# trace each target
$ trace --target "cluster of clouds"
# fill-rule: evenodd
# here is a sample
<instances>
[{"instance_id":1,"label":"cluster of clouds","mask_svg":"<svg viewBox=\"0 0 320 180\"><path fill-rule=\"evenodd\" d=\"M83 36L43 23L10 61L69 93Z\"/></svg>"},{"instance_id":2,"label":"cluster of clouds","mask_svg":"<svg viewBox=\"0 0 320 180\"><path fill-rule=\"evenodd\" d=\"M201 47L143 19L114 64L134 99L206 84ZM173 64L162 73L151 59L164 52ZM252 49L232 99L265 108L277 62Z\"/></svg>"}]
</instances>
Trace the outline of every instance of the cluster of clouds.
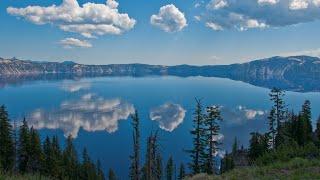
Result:
<instances>
[{"instance_id":1,"label":"cluster of clouds","mask_svg":"<svg viewBox=\"0 0 320 180\"><path fill-rule=\"evenodd\" d=\"M224 118L224 122L225 122L230 125L241 125L247 123L248 121L263 118L265 118L267 112L262 110L256 109L251 109L241 105L240 105L235 108L232 108L222 107L221 110L222 117Z\"/></svg>"},{"instance_id":2,"label":"cluster of clouds","mask_svg":"<svg viewBox=\"0 0 320 180\"><path fill-rule=\"evenodd\" d=\"M227 29L236 29L242 31L254 28L261 29L269 27L279 27L314 21L320 19L320 0L240 0L242 1L234 0L211 0L206 6L207 12L205 16L206 26L216 31L219 31Z\"/></svg>"},{"instance_id":3,"label":"cluster of clouds","mask_svg":"<svg viewBox=\"0 0 320 180\"><path fill-rule=\"evenodd\" d=\"M29 6L24 8L20 8L8 7L7 12L12 15L22 17L35 24L41 25L46 24L53 24L58 26L61 30L71 32L79 33L83 36L89 38L94 37L98 35L113 34L120 34L133 28L137 20L130 18L128 14L123 13L119 13L118 8L118 3L113 0L107 0L105 4L86 3L81 6L78 4L77 0L63 0L62 4L57 6L53 5L47 7L35 6Z\"/></svg>"},{"instance_id":4,"label":"cluster of clouds","mask_svg":"<svg viewBox=\"0 0 320 180\"><path fill-rule=\"evenodd\" d=\"M205 26L215 31L220 31L228 29L235 29L241 31L255 28L258 29L264 29L270 27L279 27L314 21L320 19L320 0L224 0L212 0L206 1L202 0L195 3L194 8L200 9L204 6L204 10L200 14L194 16L196 21L204 21ZM77 0L63 0L61 5L53 5L44 7L40 6L29 6L22 8L8 7L7 12L14 16L21 17L37 25L52 24L58 27L63 31L77 33L86 38L93 38L104 35L119 35L134 28L137 21L126 13L120 13L118 9L119 3L114 0L106 0L106 3L100 4L89 2L85 3L80 6ZM161 6L158 13L150 16L150 24L168 33L181 31L188 26L185 14L181 11L173 4ZM89 41L74 38L66 38L59 42L65 48L76 47L89 48L93 46Z\"/></svg>"},{"instance_id":5,"label":"cluster of clouds","mask_svg":"<svg viewBox=\"0 0 320 180\"><path fill-rule=\"evenodd\" d=\"M32 23L39 25L50 24L57 26L62 30L68 32L77 33L86 38L97 38L97 36L108 35L119 35L134 28L136 20L132 18L126 13L120 13L118 9L118 3L114 0L107 0L105 4L99 4L88 2L80 6L77 0L63 0L62 4L58 5L53 5L44 7L40 6L29 6L22 8L8 7L7 12L11 15L24 18ZM150 21L151 24L167 32L175 32L180 31L187 26L187 20L182 12L172 4L166 5L160 8L159 13L151 16ZM65 48L77 47L88 48L92 47L92 44L87 41L69 37L58 42Z\"/></svg>"},{"instance_id":6,"label":"cluster of clouds","mask_svg":"<svg viewBox=\"0 0 320 180\"><path fill-rule=\"evenodd\" d=\"M179 126L183 121L184 120L186 111L181 105L177 104L170 103L166 103L158 107L153 108L150 113L150 118L152 121L156 121L159 123L159 127L164 130L167 131L171 132Z\"/></svg>"},{"instance_id":7,"label":"cluster of clouds","mask_svg":"<svg viewBox=\"0 0 320 180\"><path fill-rule=\"evenodd\" d=\"M109 133L117 132L119 120L127 120L129 116L134 113L134 106L118 98L112 99L104 99L103 97L99 97L93 94L85 94L79 99L62 102L59 108L49 111L41 109L38 109L31 113L28 122L30 125L37 129L61 129L64 133L65 136L71 135L73 138L77 137L80 128L90 132L97 131L101 131L105 130Z\"/></svg>"}]
</instances>

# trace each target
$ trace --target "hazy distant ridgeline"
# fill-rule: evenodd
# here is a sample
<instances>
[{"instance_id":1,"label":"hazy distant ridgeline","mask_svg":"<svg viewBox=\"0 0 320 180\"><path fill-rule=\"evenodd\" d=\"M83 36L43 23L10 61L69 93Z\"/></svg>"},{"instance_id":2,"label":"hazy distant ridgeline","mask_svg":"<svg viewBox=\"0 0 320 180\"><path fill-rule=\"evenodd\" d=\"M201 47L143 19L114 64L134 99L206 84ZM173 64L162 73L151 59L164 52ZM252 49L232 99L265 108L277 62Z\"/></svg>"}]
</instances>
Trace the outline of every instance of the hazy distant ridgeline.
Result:
<instances>
[{"instance_id":1,"label":"hazy distant ridgeline","mask_svg":"<svg viewBox=\"0 0 320 180\"><path fill-rule=\"evenodd\" d=\"M166 66L160 65L134 64L122 64L100 65L89 65L79 64L69 61L60 63L56 62L39 62L14 59L6 59L0 58L0 75L9 79L13 77L26 76L34 77L35 76L55 76L68 75L84 77L87 76L137 76L160 75L169 75L186 77L193 76L220 77L243 81L257 86L270 87L277 86L284 89L298 91L320 91L320 58L316 57L304 56L280 57L279 56L270 58L252 61L247 63L240 64L222 65L193 66L189 65Z\"/></svg>"}]
</instances>

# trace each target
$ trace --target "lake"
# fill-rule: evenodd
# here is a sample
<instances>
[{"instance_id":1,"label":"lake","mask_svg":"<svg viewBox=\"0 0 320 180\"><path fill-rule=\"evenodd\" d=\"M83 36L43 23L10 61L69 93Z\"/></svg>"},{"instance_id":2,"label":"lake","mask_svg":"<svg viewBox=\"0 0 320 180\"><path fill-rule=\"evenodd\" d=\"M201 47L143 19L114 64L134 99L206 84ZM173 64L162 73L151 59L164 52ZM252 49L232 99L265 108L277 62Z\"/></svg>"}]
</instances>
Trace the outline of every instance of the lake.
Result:
<instances>
[{"instance_id":1,"label":"lake","mask_svg":"<svg viewBox=\"0 0 320 180\"><path fill-rule=\"evenodd\" d=\"M11 120L21 121L25 116L29 124L40 130L41 137L57 135L62 143L67 135L71 134L75 139L74 143L80 155L83 147L87 147L90 156L94 159L99 158L105 171L112 167L121 179L128 177L129 161L129 156L132 150L132 130L129 116L137 108L141 119L142 149L144 149L146 138L150 133L159 130L161 149L165 162L171 154L177 164L188 162L188 155L183 151L190 148L192 139L189 132L192 128L192 120L195 103L195 98L201 99L204 106L220 105L224 119L221 123L221 134L218 138L224 143L220 148L230 150L235 136L246 147L248 143L250 132L257 131L264 132L267 128L266 117L271 106L268 95L270 89L258 87L241 82L227 79L207 77L189 77L185 78L179 77L164 76L160 77L109 77L87 78L71 80L30 81L20 84L8 84L0 89L0 103L7 106ZM299 93L288 91L285 98L289 108L298 111L305 99L310 100L312 106L313 124L320 114L320 92Z\"/></svg>"}]
</instances>

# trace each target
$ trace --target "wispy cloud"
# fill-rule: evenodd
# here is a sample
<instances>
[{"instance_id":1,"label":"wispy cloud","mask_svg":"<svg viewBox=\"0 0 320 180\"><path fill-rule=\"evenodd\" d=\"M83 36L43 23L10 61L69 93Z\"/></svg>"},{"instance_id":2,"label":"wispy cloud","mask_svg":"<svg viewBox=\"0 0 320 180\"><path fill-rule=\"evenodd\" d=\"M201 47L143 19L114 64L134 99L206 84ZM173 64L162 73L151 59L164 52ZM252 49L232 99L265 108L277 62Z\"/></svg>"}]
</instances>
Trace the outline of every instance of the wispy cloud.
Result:
<instances>
[{"instance_id":1,"label":"wispy cloud","mask_svg":"<svg viewBox=\"0 0 320 180\"><path fill-rule=\"evenodd\" d=\"M92 47L92 43L91 45L88 41L76 39L77 38L66 38L61 40L58 42L62 45L63 45L64 48L70 48L77 47L88 48Z\"/></svg>"},{"instance_id":2,"label":"wispy cloud","mask_svg":"<svg viewBox=\"0 0 320 180\"><path fill-rule=\"evenodd\" d=\"M306 50L299 51L287 52L279 54L281 56L293 56L306 55L318 57L320 57L320 48L316 49Z\"/></svg>"},{"instance_id":3,"label":"wispy cloud","mask_svg":"<svg viewBox=\"0 0 320 180\"><path fill-rule=\"evenodd\" d=\"M68 92L76 92L81 90L88 89L92 86L91 85L89 82L83 82L78 81L74 82L63 82L61 86L61 89Z\"/></svg>"}]
</instances>

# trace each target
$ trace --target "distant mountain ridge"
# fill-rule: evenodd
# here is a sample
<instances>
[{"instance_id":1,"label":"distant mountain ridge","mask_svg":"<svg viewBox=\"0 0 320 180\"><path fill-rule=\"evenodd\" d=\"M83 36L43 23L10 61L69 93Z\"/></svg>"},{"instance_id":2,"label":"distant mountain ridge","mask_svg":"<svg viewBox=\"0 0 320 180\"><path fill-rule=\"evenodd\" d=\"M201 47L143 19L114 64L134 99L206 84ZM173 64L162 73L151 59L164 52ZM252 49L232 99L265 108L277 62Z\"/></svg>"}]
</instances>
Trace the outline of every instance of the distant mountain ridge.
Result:
<instances>
[{"instance_id":1,"label":"distant mountain ridge","mask_svg":"<svg viewBox=\"0 0 320 180\"><path fill-rule=\"evenodd\" d=\"M243 81L255 85L265 87L271 87L276 86L284 89L296 91L320 91L320 58L307 56L299 56L283 57L277 56L269 58L262 59L240 64L222 65L213 65L199 66L185 65L169 66L159 65L137 64L121 64L99 65L87 65L75 63L71 61L66 61L61 63L57 62L37 62L26 60L19 60L15 58L9 59L0 58L0 76L4 77L51 76L64 75L81 77L92 76L141 76L160 75L158 76L168 75L185 77L190 76L220 77Z\"/></svg>"}]
</instances>

